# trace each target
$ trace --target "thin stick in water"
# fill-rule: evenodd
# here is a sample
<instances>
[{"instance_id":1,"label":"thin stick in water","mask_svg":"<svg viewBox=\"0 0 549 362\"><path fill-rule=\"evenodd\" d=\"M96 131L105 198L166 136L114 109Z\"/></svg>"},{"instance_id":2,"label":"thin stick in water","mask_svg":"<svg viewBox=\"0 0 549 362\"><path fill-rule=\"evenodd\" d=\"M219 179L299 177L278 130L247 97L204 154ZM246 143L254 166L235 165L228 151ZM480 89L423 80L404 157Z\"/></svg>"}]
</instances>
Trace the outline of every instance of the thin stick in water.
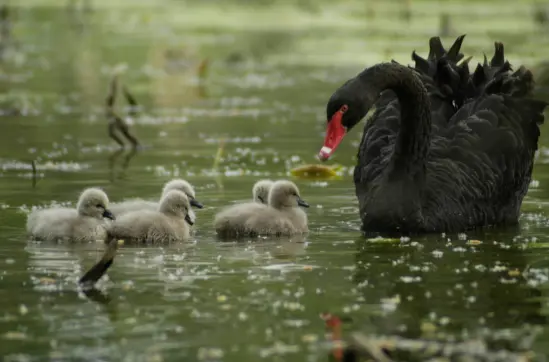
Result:
<instances>
[{"instance_id":1,"label":"thin stick in water","mask_svg":"<svg viewBox=\"0 0 549 362\"><path fill-rule=\"evenodd\" d=\"M37 172L36 161L34 160L31 161L32 173L32 187L35 188L37 181Z\"/></svg>"},{"instance_id":2,"label":"thin stick in water","mask_svg":"<svg viewBox=\"0 0 549 362\"><path fill-rule=\"evenodd\" d=\"M221 139L219 143L218 149L215 156L213 166L212 168L215 170L218 168L218 165L222 157L224 149L225 141L225 139Z\"/></svg>"}]
</instances>

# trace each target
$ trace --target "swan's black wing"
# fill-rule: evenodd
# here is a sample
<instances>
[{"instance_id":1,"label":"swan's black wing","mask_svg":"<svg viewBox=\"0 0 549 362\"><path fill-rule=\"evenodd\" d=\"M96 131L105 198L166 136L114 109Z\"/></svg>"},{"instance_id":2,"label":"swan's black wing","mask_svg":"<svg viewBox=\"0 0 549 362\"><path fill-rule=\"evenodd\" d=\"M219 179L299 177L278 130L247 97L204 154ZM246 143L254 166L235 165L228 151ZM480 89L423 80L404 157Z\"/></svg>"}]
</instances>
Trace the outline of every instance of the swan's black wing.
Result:
<instances>
[{"instance_id":1,"label":"swan's black wing","mask_svg":"<svg viewBox=\"0 0 549 362\"><path fill-rule=\"evenodd\" d=\"M463 230L481 225L516 223L523 198L527 191L531 178L534 154L537 149L539 134L539 127L544 121L543 112L547 103L527 98L533 86L532 74L522 67L515 73L501 73L488 82L483 87L484 94L467 103L450 119L448 127L439 129L433 136L427 168L422 207L427 231L431 228L444 229L448 231Z\"/></svg>"}]
</instances>

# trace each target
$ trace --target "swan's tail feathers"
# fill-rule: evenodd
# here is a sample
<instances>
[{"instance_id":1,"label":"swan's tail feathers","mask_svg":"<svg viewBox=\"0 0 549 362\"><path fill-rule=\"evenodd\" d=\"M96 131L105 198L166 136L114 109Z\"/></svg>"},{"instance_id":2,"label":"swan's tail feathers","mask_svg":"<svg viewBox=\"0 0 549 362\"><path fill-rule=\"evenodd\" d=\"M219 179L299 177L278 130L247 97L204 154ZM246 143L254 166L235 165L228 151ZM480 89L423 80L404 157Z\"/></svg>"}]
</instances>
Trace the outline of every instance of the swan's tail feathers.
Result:
<instances>
[{"instance_id":1,"label":"swan's tail feathers","mask_svg":"<svg viewBox=\"0 0 549 362\"><path fill-rule=\"evenodd\" d=\"M430 60L434 60L438 58L441 58L446 52L439 37L431 37L429 41L429 50L428 59Z\"/></svg>"},{"instance_id":2,"label":"swan's tail feathers","mask_svg":"<svg viewBox=\"0 0 549 362\"><path fill-rule=\"evenodd\" d=\"M535 84L532 72L524 67L522 66L515 72L511 74L511 67L509 63L505 62L498 72L495 75L484 87L484 92L488 94L502 94L514 97L527 97L532 94Z\"/></svg>"},{"instance_id":3,"label":"swan's tail feathers","mask_svg":"<svg viewBox=\"0 0 549 362\"><path fill-rule=\"evenodd\" d=\"M469 67L469 62L472 57L468 57L462 61L459 65L445 58L438 61L436 71L433 78L437 86L446 99L451 99L455 102L457 106L461 106L467 98L466 94L468 89L470 76Z\"/></svg>"},{"instance_id":4,"label":"swan's tail feathers","mask_svg":"<svg viewBox=\"0 0 549 362\"><path fill-rule=\"evenodd\" d=\"M463 67L467 68L468 71L468 67L470 60L474 57L470 56L469 57L462 59L459 64L459 67Z\"/></svg>"},{"instance_id":5,"label":"swan's tail feathers","mask_svg":"<svg viewBox=\"0 0 549 362\"><path fill-rule=\"evenodd\" d=\"M453 95L456 88L460 82L460 75L456 69L447 60L443 59L437 63L436 73L435 71L434 79L438 86L444 96L449 97Z\"/></svg>"},{"instance_id":6,"label":"swan's tail feathers","mask_svg":"<svg viewBox=\"0 0 549 362\"><path fill-rule=\"evenodd\" d=\"M460 36L459 36L451 47L447 54L447 58L451 61L455 62L456 63L460 61L464 56L460 51L463 41L466 35L465 34Z\"/></svg>"},{"instance_id":7,"label":"swan's tail feathers","mask_svg":"<svg viewBox=\"0 0 549 362\"><path fill-rule=\"evenodd\" d=\"M495 42L495 51L493 56L490 62L490 65L494 67L501 67L505 63L504 52L504 47L503 43L497 42Z\"/></svg>"},{"instance_id":8,"label":"swan's tail feathers","mask_svg":"<svg viewBox=\"0 0 549 362\"><path fill-rule=\"evenodd\" d=\"M463 102L464 94L467 93L468 82L470 77L468 65L471 58L464 59L464 55L460 52L465 36L461 34L454 42L448 51L444 47L439 37L432 37L429 41L429 53L426 59L420 56L414 51L411 58L415 62L414 69L426 85L430 93L436 94L459 107Z\"/></svg>"},{"instance_id":9,"label":"swan's tail feathers","mask_svg":"<svg viewBox=\"0 0 549 362\"><path fill-rule=\"evenodd\" d=\"M430 68L429 62L425 59L418 55L414 50L412 53L412 59L415 63L415 69L419 71L424 74L429 74Z\"/></svg>"},{"instance_id":10,"label":"swan's tail feathers","mask_svg":"<svg viewBox=\"0 0 549 362\"><path fill-rule=\"evenodd\" d=\"M482 94L501 94L516 97L523 97L531 95L535 84L533 78L531 71L521 66L517 71L513 72L512 65L505 59L504 46L501 42L495 42L494 47L494 54L489 62L485 54L483 64L478 64L474 72L470 78L467 88L467 97L472 98L477 97Z\"/></svg>"},{"instance_id":11,"label":"swan's tail feathers","mask_svg":"<svg viewBox=\"0 0 549 362\"><path fill-rule=\"evenodd\" d=\"M459 62L464 56L460 51L463 41L466 35L465 34L458 37L451 46L449 51L446 51L439 37L434 37L430 38L429 43L429 48L428 61L435 61L444 57L451 61L455 63Z\"/></svg>"},{"instance_id":12,"label":"swan's tail feathers","mask_svg":"<svg viewBox=\"0 0 549 362\"><path fill-rule=\"evenodd\" d=\"M415 63L415 67L414 69L422 74L433 77L436 72L438 60L445 59L454 65L458 63L465 56L460 51L465 35L462 35L457 38L448 52L444 47L439 37L432 37L429 41L429 53L427 59L420 56L414 51L412 53L412 59Z\"/></svg>"}]
</instances>

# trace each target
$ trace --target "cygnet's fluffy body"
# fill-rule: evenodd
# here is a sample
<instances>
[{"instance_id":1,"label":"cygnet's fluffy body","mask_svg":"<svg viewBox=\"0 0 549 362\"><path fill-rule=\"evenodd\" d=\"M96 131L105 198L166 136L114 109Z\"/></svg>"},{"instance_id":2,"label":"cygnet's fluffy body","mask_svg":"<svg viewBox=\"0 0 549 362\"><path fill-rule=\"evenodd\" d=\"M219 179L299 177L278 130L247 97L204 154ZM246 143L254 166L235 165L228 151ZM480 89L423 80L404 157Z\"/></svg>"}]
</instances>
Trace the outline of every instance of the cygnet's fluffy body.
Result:
<instances>
[{"instance_id":1,"label":"cygnet's fluffy body","mask_svg":"<svg viewBox=\"0 0 549 362\"><path fill-rule=\"evenodd\" d=\"M252 191L253 197L253 201L258 203L267 204L268 204L268 198L269 192L273 184L273 181L265 179L266 180L261 180L256 182L253 187Z\"/></svg>"},{"instance_id":2,"label":"cygnet's fluffy body","mask_svg":"<svg viewBox=\"0 0 549 362\"><path fill-rule=\"evenodd\" d=\"M27 232L32 239L44 241L58 241L87 242L104 241L106 237L106 223L104 218L114 219L114 217L108 208L109 201L105 192L97 188L88 188L80 195L76 209L57 207L46 209L33 211L28 217L26 226Z\"/></svg>"},{"instance_id":3,"label":"cygnet's fluffy body","mask_svg":"<svg viewBox=\"0 0 549 362\"><path fill-rule=\"evenodd\" d=\"M273 181L265 179L257 181L252 188L252 202L240 203L226 208L217 214L214 221L215 227L219 234L227 234L228 236L243 233L245 228L246 221L256 212L260 212L265 209L268 202L268 195L273 183Z\"/></svg>"},{"instance_id":4,"label":"cygnet's fluffy body","mask_svg":"<svg viewBox=\"0 0 549 362\"><path fill-rule=\"evenodd\" d=\"M217 214L214 221L214 226L218 235L223 237L245 235L292 235L308 232L307 214L298 206L306 207L310 206L301 199L298 188L293 182L282 180L274 182L270 190L268 198L268 205L256 203L242 204L229 207Z\"/></svg>"},{"instance_id":5,"label":"cygnet's fluffy body","mask_svg":"<svg viewBox=\"0 0 549 362\"><path fill-rule=\"evenodd\" d=\"M123 215L123 214L139 210L144 210L157 211L160 203L136 198L119 203L113 203L111 206L111 210L116 217ZM196 200L195 190L189 182L181 179L173 179L165 184L162 191L161 200L170 190L178 190L185 193L191 205L198 208L203 208L202 204Z\"/></svg>"},{"instance_id":6,"label":"cygnet's fluffy body","mask_svg":"<svg viewBox=\"0 0 549 362\"><path fill-rule=\"evenodd\" d=\"M121 239L128 243L165 243L183 241L190 238L190 227L194 222L194 213L192 213L190 202L187 196L182 192L178 190L170 190L162 198L159 205L158 210L137 210L124 214L111 224L108 230L108 241L115 239Z\"/></svg>"}]
</instances>

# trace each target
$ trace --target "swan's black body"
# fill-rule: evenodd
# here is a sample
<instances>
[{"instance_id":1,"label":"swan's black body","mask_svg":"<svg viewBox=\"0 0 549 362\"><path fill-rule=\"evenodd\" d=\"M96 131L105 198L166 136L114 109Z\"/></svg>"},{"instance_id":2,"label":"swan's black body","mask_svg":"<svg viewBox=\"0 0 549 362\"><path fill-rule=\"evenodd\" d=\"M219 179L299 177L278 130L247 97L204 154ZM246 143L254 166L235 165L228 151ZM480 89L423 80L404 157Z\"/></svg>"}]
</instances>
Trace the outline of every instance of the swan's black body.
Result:
<instances>
[{"instance_id":1,"label":"swan's black body","mask_svg":"<svg viewBox=\"0 0 549 362\"><path fill-rule=\"evenodd\" d=\"M496 52L490 63L485 60L471 76L467 64L457 65L462 56L459 52L462 36L447 53L437 38L431 39L431 53L426 61L414 54L415 69L394 63L382 63L367 69L340 87L332 96L327 106L328 120L345 104L341 124L348 130L357 124L375 103L376 111L366 125L358 153L358 164L353 174L364 232L410 234L433 232L456 232L486 226L517 224L521 205L530 183L534 156L538 144L539 126L544 120L543 112L547 103L530 99L533 82L532 74L522 67L514 73L504 57L502 44L496 43Z\"/></svg>"}]
</instances>

